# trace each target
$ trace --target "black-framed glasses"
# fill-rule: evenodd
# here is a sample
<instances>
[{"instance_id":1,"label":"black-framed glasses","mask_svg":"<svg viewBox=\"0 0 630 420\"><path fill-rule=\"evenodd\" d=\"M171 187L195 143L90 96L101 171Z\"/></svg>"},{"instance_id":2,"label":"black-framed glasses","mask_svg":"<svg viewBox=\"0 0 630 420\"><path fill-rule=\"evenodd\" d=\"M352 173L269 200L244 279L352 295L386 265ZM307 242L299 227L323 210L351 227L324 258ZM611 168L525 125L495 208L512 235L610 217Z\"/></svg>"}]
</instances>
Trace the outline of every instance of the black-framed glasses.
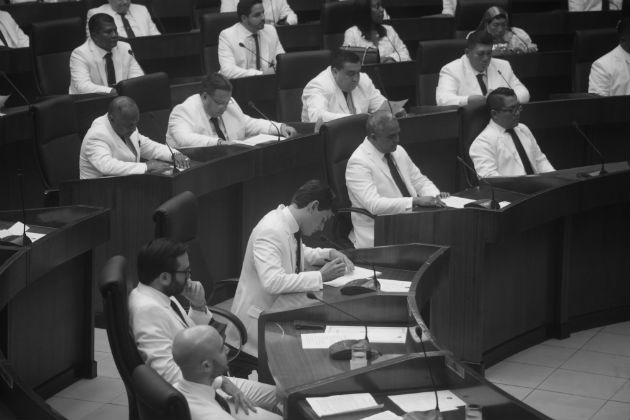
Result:
<instances>
[{"instance_id":1,"label":"black-framed glasses","mask_svg":"<svg viewBox=\"0 0 630 420\"><path fill-rule=\"evenodd\" d=\"M192 270L189 268L185 270L177 270L170 272L174 274L177 273L183 273L186 275L186 279L190 279L191 278Z\"/></svg>"},{"instance_id":2,"label":"black-framed glasses","mask_svg":"<svg viewBox=\"0 0 630 420\"><path fill-rule=\"evenodd\" d=\"M516 115L520 113L522 111L523 107L521 104L519 104L515 106L510 108L503 108L498 111L503 112L507 112L513 114L511 115Z\"/></svg>"}]
</instances>

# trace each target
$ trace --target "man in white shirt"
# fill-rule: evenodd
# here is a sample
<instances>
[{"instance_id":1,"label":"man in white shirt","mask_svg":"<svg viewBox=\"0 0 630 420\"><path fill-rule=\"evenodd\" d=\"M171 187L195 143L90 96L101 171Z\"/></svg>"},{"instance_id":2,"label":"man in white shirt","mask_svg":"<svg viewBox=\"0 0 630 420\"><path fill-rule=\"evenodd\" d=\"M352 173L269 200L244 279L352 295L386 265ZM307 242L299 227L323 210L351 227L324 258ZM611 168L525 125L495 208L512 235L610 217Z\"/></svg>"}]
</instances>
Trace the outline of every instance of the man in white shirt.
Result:
<instances>
[{"instance_id":1,"label":"man in white shirt","mask_svg":"<svg viewBox=\"0 0 630 420\"><path fill-rule=\"evenodd\" d=\"M453 16L455 15L455 13L457 5L457 0L442 0L443 10L442 9L442 14Z\"/></svg>"},{"instance_id":2,"label":"man in white shirt","mask_svg":"<svg viewBox=\"0 0 630 420\"><path fill-rule=\"evenodd\" d=\"M189 259L185 245L166 238L160 238L151 241L140 249L137 260L139 284L130 293L128 302L131 331L140 354L144 361L168 382L173 385L182 379L182 372L173 359L172 344L177 333L187 328L197 325L207 325L213 318L206 305L204 288L200 282L192 281ZM217 384L223 392L231 396L239 407L248 409L254 405L272 410L278 402L274 386L237 378L221 376ZM190 302L190 308L187 313L174 297L179 294Z\"/></svg>"},{"instance_id":3,"label":"man in white shirt","mask_svg":"<svg viewBox=\"0 0 630 420\"><path fill-rule=\"evenodd\" d=\"M498 87L509 87L515 91L521 104L528 102L530 97L528 90L513 73L510 62L492 57L493 38L485 29L471 33L468 37L465 55L442 67L436 91L436 103L440 106L454 105L459 106L476 103L485 103L487 94Z\"/></svg>"},{"instance_id":4,"label":"man in white shirt","mask_svg":"<svg viewBox=\"0 0 630 420\"><path fill-rule=\"evenodd\" d=\"M554 171L555 170L539 147L533 135L527 126L519 123L522 106L519 102L514 91L508 88L498 88L488 95L487 105L490 112L491 119L488 125L472 143L469 150L469 154L474 164L477 174L481 177L506 176L516 176Z\"/></svg>"},{"instance_id":5,"label":"man in white shirt","mask_svg":"<svg viewBox=\"0 0 630 420\"><path fill-rule=\"evenodd\" d=\"M237 14L239 22L221 32L219 36L218 49L218 55L221 73L231 79L266 74L271 74L275 72L276 55L285 53L274 26L265 24L265 12L261 0L240 0L237 7Z\"/></svg>"},{"instance_id":6,"label":"man in white shirt","mask_svg":"<svg viewBox=\"0 0 630 420\"><path fill-rule=\"evenodd\" d=\"M189 159L185 156L178 152L171 153L167 146L156 142L140 134L137 129L137 125L139 118L139 111L137 105L131 98L122 96L112 99L108 109L108 113L95 119L84 137L81 147L79 162L81 179L87 179L105 176L119 176L149 173L163 173L172 169L174 165L181 169L189 168ZM142 158L147 162L139 162Z\"/></svg>"},{"instance_id":7,"label":"man in white shirt","mask_svg":"<svg viewBox=\"0 0 630 420\"><path fill-rule=\"evenodd\" d=\"M0 11L0 48L4 47L9 48L25 48L29 47L30 43L29 37L24 33L9 13L5 11Z\"/></svg>"},{"instance_id":8,"label":"man in white shirt","mask_svg":"<svg viewBox=\"0 0 630 420\"><path fill-rule=\"evenodd\" d=\"M192 95L182 103L175 106L170 114L166 139L168 144L175 147L195 147L237 144L241 141L258 134L268 134L289 137L297 133L294 128L283 123L253 118L243 113L240 107L232 97L232 85L224 76L218 73L212 73L202 80L200 93Z\"/></svg>"},{"instance_id":9,"label":"man in white shirt","mask_svg":"<svg viewBox=\"0 0 630 420\"><path fill-rule=\"evenodd\" d=\"M592 64L589 79L589 87L588 92L602 96L609 96L630 95L630 29L629 18L626 17L617 24L617 30L619 37L619 45L611 51L601 57Z\"/></svg>"},{"instance_id":10,"label":"man in white shirt","mask_svg":"<svg viewBox=\"0 0 630 420\"><path fill-rule=\"evenodd\" d=\"M179 331L173 341L172 352L174 361L180 368L183 378L176 383L175 387L183 394L187 401L192 420L231 420L240 419L281 420L281 417L262 409L247 405L243 407L234 404L233 400L228 401L230 412L225 411L216 400L216 390L220 385L222 375L228 370L227 355L227 348L224 344L223 339L215 329L206 325L198 325Z\"/></svg>"},{"instance_id":11,"label":"man in white shirt","mask_svg":"<svg viewBox=\"0 0 630 420\"><path fill-rule=\"evenodd\" d=\"M261 313L271 308L276 300L280 299L283 294L321 290L326 282L334 279L354 269L352 262L342 253L333 249L311 248L303 244L301 237L311 235L322 230L326 222L332 215L332 205L333 197L330 188L317 180L310 180L296 191L289 206L282 205L266 214L254 228L249 238L245 254L241 273L231 311L236 314L246 327L248 339L239 358L243 366L249 365L255 369L258 355L258 320ZM227 342L231 344L236 341L235 328L228 326ZM320 270L311 270L313 265L321 265Z\"/></svg>"},{"instance_id":12,"label":"man in white shirt","mask_svg":"<svg viewBox=\"0 0 630 420\"><path fill-rule=\"evenodd\" d=\"M118 41L118 35L114 19L109 15L101 13L92 16L88 23L90 35L85 43L75 49L70 56L70 68L71 78L69 90L69 94L82 94L93 93L116 94L115 84L123 80L144 75L132 52L130 45L126 43Z\"/></svg>"},{"instance_id":13,"label":"man in white shirt","mask_svg":"<svg viewBox=\"0 0 630 420\"><path fill-rule=\"evenodd\" d=\"M117 28L118 34L122 37L127 39L144 36L159 35L161 34L154 23L146 6L137 4L132 4L130 0L108 0L108 2L98 7L88 10L87 15L87 22L95 14L100 13L104 13L113 17Z\"/></svg>"},{"instance_id":14,"label":"man in white shirt","mask_svg":"<svg viewBox=\"0 0 630 420\"><path fill-rule=\"evenodd\" d=\"M282 24L294 25L298 23L298 18L287 2L287 0L263 0L263 5L265 12L265 22L274 25L284 25ZM220 13L228 12L233 12L237 10L238 0L221 0Z\"/></svg>"},{"instance_id":15,"label":"man in white shirt","mask_svg":"<svg viewBox=\"0 0 630 420\"><path fill-rule=\"evenodd\" d=\"M345 174L347 189L352 206L364 209L375 215L401 213L420 206L429 206L444 207L441 199L449 196L448 192L442 192L419 170L399 143L400 128L396 119L389 111L381 110L369 116L366 125L367 136L354 152L348 161ZM374 221L371 217L353 212L351 216L353 227L348 239L358 248L374 247Z\"/></svg>"},{"instance_id":16,"label":"man in white shirt","mask_svg":"<svg viewBox=\"0 0 630 420\"><path fill-rule=\"evenodd\" d=\"M621 10L622 6L623 0L568 0L568 10L573 12L586 11L599 11L603 10L603 3L608 3L608 10Z\"/></svg>"}]
</instances>

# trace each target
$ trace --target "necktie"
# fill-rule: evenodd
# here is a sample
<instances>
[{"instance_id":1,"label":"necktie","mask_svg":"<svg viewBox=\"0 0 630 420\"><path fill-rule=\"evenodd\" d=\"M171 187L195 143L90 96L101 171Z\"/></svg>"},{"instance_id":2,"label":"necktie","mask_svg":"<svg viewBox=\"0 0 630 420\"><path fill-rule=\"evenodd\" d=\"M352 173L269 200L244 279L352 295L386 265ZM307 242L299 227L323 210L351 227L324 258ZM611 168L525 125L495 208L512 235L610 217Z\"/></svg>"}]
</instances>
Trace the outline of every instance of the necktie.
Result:
<instances>
[{"instance_id":1,"label":"necktie","mask_svg":"<svg viewBox=\"0 0 630 420\"><path fill-rule=\"evenodd\" d=\"M179 308L179 307L175 302L171 300L170 303L171 307L176 313L182 321L187 328L188 326L188 324L185 319Z\"/></svg>"},{"instance_id":2,"label":"necktie","mask_svg":"<svg viewBox=\"0 0 630 420\"><path fill-rule=\"evenodd\" d=\"M512 138L514 144L516 148L520 158L523 164L526 174L534 174L534 172L528 157L520 140L514 129L509 129L505 132L509 133Z\"/></svg>"},{"instance_id":3,"label":"necktie","mask_svg":"<svg viewBox=\"0 0 630 420\"><path fill-rule=\"evenodd\" d=\"M132 39L130 38L135 38L135 35L129 22L125 15L125 13L119 13L120 16L125 30L127 34L127 38Z\"/></svg>"},{"instance_id":4,"label":"necktie","mask_svg":"<svg viewBox=\"0 0 630 420\"><path fill-rule=\"evenodd\" d=\"M210 120L216 133L218 137L224 140L227 140L222 130L221 130L219 122L217 117L211 117Z\"/></svg>"},{"instance_id":5,"label":"necktie","mask_svg":"<svg viewBox=\"0 0 630 420\"><path fill-rule=\"evenodd\" d=\"M392 177L401 193L405 197L411 197L411 195L400 175L396 166L393 158L390 153L386 153L385 155Z\"/></svg>"},{"instance_id":6,"label":"necktie","mask_svg":"<svg viewBox=\"0 0 630 420\"><path fill-rule=\"evenodd\" d=\"M112 57L112 53L111 51L107 53L106 53L104 57L105 58L106 66L107 82L109 86L114 86L116 83L116 78L114 65Z\"/></svg>"},{"instance_id":7,"label":"necktie","mask_svg":"<svg viewBox=\"0 0 630 420\"><path fill-rule=\"evenodd\" d=\"M260 48L258 36L257 32L256 34L251 35L254 39L255 44L256 60L256 69L259 70L261 69L261 65Z\"/></svg>"},{"instance_id":8,"label":"necktie","mask_svg":"<svg viewBox=\"0 0 630 420\"><path fill-rule=\"evenodd\" d=\"M487 87L484 81L483 76L485 76L481 73L478 73L476 76L477 79L483 96L484 94L484 97L487 93Z\"/></svg>"},{"instance_id":9,"label":"necktie","mask_svg":"<svg viewBox=\"0 0 630 420\"><path fill-rule=\"evenodd\" d=\"M350 92L343 92L349 110L351 114L356 114L356 110L353 103L352 96Z\"/></svg>"},{"instance_id":10,"label":"necktie","mask_svg":"<svg viewBox=\"0 0 630 420\"><path fill-rule=\"evenodd\" d=\"M2 32L1 28L0 30L0 40L3 44L4 46L9 47L7 40Z\"/></svg>"},{"instance_id":11,"label":"necktie","mask_svg":"<svg viewBox=\"0 0 630 420\"><path fill-rule=\"evenodd\" d=\"M228 404L226 400L220 395L215 391L215 399L219 404L222 408L222 409L228 413L230 413L230 409Z\"/></svg>"},{"instance_id":12,"label":"necktie","mask_svg":"<svg viewBox=\"0 0 630 420\"><path fill-rule=\"evenodd\" d=\"M300 273L301 269L301 234L299 230L294 234L294 235L296 242L296 261L295 274Z\"/></svg>"}]
</instances>

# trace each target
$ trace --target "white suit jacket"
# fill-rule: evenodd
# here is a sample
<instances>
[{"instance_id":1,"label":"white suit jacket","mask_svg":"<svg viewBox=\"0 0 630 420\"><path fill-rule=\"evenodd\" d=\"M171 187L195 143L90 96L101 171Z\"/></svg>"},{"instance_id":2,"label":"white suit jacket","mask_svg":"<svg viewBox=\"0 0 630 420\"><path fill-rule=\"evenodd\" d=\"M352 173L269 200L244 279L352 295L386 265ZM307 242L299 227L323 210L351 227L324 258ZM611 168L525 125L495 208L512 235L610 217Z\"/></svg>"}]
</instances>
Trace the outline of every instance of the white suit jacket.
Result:
<instances>
[{"instance_id":1,"label":"white suit jacket","mask_svg":"<svg viewBox=\"0 0 630 420\"><path fill-rule=\"evenodd\" d=\"M153 141L139 133L137 128L130 137L131 142L135 150L135 155L120 137L114 131L106 114L95 119L84 137L81 147L79 162L81 179L95 178L105 176L119 176L145 173L147 169L146 163L141 163L139 158L148 159L157 159L167 161L172 161L172 156L167 146Z\"/></svg>"},{"instance_id":2,"label":"white suit jacket","mask_svg":"<svg viewBox=\"0 0 630 420\"><path fill-rule=\"evenodd\" d=\"M411 60L409 53L405 45L392 26L387 25L383 25L386 31L386 36L380 39L378 44L379 54L381 61L385 58L390 57L398 62ZM366 40L357 26L353 26L345 31L343 45L346 46L363 47L363 48L375 46L371 41Z\"/></svg>"},{"instance_id":3,"label":"white suit jacket","mask_svg":"<svg viewBox=\"0 0 630 420\"><path fill-rule=\"evenodd\" d=\"M290 25L294 25L298 23L298 17L288 4L286 0L264 0L262 2L265 14L265 20L267 23L274 24L286 17L286 23ZM221 0L220 13L228 12L235 12L237 9L238 0Z\"/></svg>"},{"instance_id":4,"label":"white suit jacket","mask_svg":"<svg viewBox=\"0 0 630 420\"><path fill-rule=\"evenodd\" d=\"M275 64L277 55L285 52L281 44L274 26L270 25L265 25L263 29L258 32L261 62L261 70L256 70L255 42L252 36L253 34L240 23L237 23L232 26L222 31L219 36L218 47L218 55L220 67L220 71L226 78L239 78L257 75L261 75L263 70L269 69L271 67L269 63ZM242 42L250 51L238 45Z\"/></svg>"},{"instance_id":5,"label":"white suit jacket","mask_svg":"<svg viewBox=\"0 0 630 420\"><path fill-rule=\"evenodd\" d=\"M349 197L353 207L363 208L375 215L392 214L400 213L413 209L413 197L403 197L392 176L384 154L377 150L367 138L362 144L354 151L347 164L345 175ZM409 191L414 197L427 196L437 196L441 191L426 177L412 161L403 147L399 145L392 155L402 178ZM374 247L374 221L369 217L355 213L351 213L353 228L349 238L357 248Z\"/></svg>"},{"instance_id":6,"label":"white suit jacket","mask_svg":"<svg viewBox=\"0 0 630 420\"><path fill-rule=\"evenodd\" d=\"M89 37L85 43L73 50L70 59L70 66L71 78L69 90L69 94L104 93L110 93L112 88L108 86L107 80L106 65L104 56L108 52L98 47ZM123 80L144 75L143 71L135 59L129 52L131 49L130 45L124 42L118 41L117 45L111 49L117 83Z\"/></svg>"},{"instance_id":7,"label":"white suit jacket","mask_svg":"<svg viewBox=\"0 0 630 420\"><path fill-rule=\"evenodd\" d=\"M345 97L342 91L338 86L333 76L330 65L307 84L303 91L302 98L302 102L303 106L301 118L302 122L316 122L320 119L325 122L350 115L350 111L347 104ZM375 86L367 74L361 73L358 86L350 93L356 110L356 114L376 112L386 99Z\"/></svg>"},{"instance_id":8,"label":"white suit jacket","mask_svg":"<svg viewBox=\"0 0 630 420\"><path fill-rule=\"evenodd\" d=\"M271 211L262 218L253 230L248 241L238 285L231 310L243 323L247 330L248 340L243 349L246 353L258 357L258 318L262 312L269 309L282 294L321 290L323 286L321 273L317 271L303 271L311 265L323 264L330 254L331 249L311 248L302 244L301 263L302 271L296 275L296 241L293 234L300 228L287 207L281 205L276 209ZM237 336L229 326L227 335L229 343L235 343Z\"/></svg>"},{"instance_id":9,"label":"white suit jacket","mask_svg":"<svg viewBox=\"0 0 630 420\"><path fill-rule=\"evenodd\" d=\"M137 4L130 4L128 11L125 15L136 37L143 36L159 35L161 34L154 23L146 6ZM113 10L113 9L108 2L98 7L88 10L86 22L86 31L88 38L90 35L87 23L94 14L103 13L107 14L113 17L116 25L119 36L128 38L128 35L124 27L121 16Z\"/></svg>"},{"instance_id":10,"label":"white suit jacket","mask_svg":"<svg viewBox=\"0 0 630 420\"><path fill-rule=\"evenodd\" d=\"M477 173L481 177L506 176L518 176L526 174L520 157L510 134L506 133L505 129L491 120L487 126L473 142L470 147L469 152ZM519 124L514 130L518 136L529 159L535 173L551 172L555 170L541 150L529 128L523 124Z\"/></svg>"},{"instance_id":11,"label":"white suit jacket","mask_svg":"<svg viewBox=\"0 0 630 420\"><path fill-rule=\"evenodd\" d=\"M455 14L457 4L457 0L442 0L443 10L442 9L442 14L454 16Z\"/></svg>"},{"instance_id":12,"label":"white suit jacket","mask_svg":"<svg viewBox=\"0 0 630 420\"><path fill-rule=\"evenodd\" d=\"M8 45L5 45L0 39L0 46L5 46L11 48L25 48L29 47L30 43L29 37L24 33L9 13L4 11L0 11L0 30L6 39Z\"/></svg>"},{"instance_id":13,"label":"white suit jacket","mask_svg":"<svg viewBox=\"0 0 630 420\"><path fill-rule=\"evenodd\" d=\"M438 85L436 91L436 103L441 106L450 105L465 106L468 102L468 96L475 95L483 95L476 76L479 73L473 69L467 56L463 55L462 57L453 61L442 67L439 76ZM487 77L487 88L489 92L499 87L511 87L515 92L520 103L525 103L529 101L530 96L528 90L513 73L510 63L503 59L492 58L486 71Z\"/></svg>"},{"instance_id":14,"label":"white suit jacket","mask_svg":"<svg viewBox=\"0 0 630 420\"><path fill-rule=\"evenodd\" d=\"M602 11L602 0L568 0L568 11ZM609 10L621 10L622 6L622 0L609 0Z\"/></svg>"},{"instance_id":15,"label":"white suit jacket","mask_svg":"<svg viewBox=\"0 0 630 420\"><path fill-rule=\"evenodd\" d=\"M617 47L597 60L592 64L589 79L589 87L588 92L604 96L630 95L630 53L626 52L619 44Z\"/></svg>"},{"instance_id":16,"label":"white suit jacket","mask_svg":"<svg viewBox=\"0 0 630 420\"><path fill-rule=\"evenodd\" d=\"M203 107L200 94L195 94L173 108L169 118L168 129L166 136L166 140L169 145L176 147L190 147L213 146L217 145L218 137L210 120ZM226 110L218 120L222 131L228 140L243 140L258 134L278 134L276 129L268 120L252 118L244 113L232 97ZM279 130L282 123L274 122Z\"/></svg>"}]
</instances>

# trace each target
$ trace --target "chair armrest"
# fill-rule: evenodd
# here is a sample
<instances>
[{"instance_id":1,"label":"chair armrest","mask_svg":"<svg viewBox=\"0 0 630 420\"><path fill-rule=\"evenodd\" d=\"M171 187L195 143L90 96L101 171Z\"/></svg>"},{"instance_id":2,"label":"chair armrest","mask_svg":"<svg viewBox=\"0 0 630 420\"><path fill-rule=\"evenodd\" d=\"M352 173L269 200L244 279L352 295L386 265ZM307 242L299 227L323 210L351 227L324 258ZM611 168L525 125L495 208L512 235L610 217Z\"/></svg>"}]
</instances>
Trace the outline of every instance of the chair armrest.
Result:
<instances>
[{"instance_id":1,"label":"chair armrest","mask_svg":"<svg viewBox=\"0 0 630 420\"><path fill-rule=\"evenodd\" d=\"M214 314L222 316L232 322L238 330L241 336L241 344L244 345L247 341L247 332L244 325L240 319L230 311L222 309L217 307L212 306L207 308Z\"/></svg>"},{"instance_id":2,"label":"chair armrest","mask_svg":"<svg viewBox=\"0 0 630 420\"><path fill-rule=\"evenodd\" d=\"M351 212L362 214L369 217L373 219L375 219L376 216L364 209L360 208L351 207L349 208L341 208L337 210L337 212L346 213L353 213Z\"/></svg>"}]
</instances>

